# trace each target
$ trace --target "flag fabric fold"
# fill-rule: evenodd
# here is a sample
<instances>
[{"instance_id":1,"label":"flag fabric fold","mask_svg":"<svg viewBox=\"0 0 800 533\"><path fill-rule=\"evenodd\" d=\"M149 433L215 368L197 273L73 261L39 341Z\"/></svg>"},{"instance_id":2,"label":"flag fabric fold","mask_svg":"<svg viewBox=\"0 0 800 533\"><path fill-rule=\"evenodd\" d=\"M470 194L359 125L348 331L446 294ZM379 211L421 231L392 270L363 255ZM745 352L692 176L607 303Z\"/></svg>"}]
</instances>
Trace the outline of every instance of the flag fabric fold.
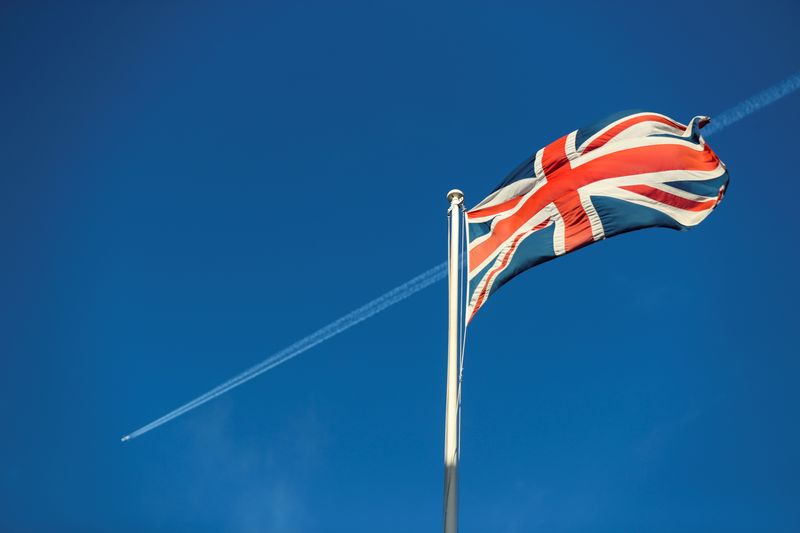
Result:
<instances>
[{"instance_id":1,"label":"flag fabric fold","mask_svg":"<svg viewBox=\"0 0 800 533\"><path fill-rule=\"evenodd\" d=\"M470 321L489 296L518 274L534 266L592 243L621 233L649 227L664 227L685 230L702 222L721 201L728 183L728 175L724 165L701 136L700 129L709 122L708 117L696 116L685 126L664 115L650 112L628 112L613 116L564 136L541 149L521 164L484 200L467 212L468 250L468 294L466 315Z\"/></svg>"}]
</instances>

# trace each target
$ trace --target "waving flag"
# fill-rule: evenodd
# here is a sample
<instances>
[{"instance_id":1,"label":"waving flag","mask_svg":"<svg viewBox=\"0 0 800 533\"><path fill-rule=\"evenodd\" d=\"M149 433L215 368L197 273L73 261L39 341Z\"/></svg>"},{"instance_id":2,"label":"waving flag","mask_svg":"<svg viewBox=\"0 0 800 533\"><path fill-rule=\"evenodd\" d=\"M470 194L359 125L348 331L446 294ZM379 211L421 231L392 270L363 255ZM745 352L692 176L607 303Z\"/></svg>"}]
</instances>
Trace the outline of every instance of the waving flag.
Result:
<instances>
[{"instance_id":1,"label":"waving flag","mask_svg":"<svg viewBox=\"0 0 800 533\"><path fill-rule=\"evenodd\" d=\"M577 130L544 147L514 170L489 196L467 213L468 235L468 301L467 316L470 320L491 294L524 270L602 239L626 232L649 227L666 227L685 230L702 222L721 200L728 182L728 176L724 165L700 136L700 129L710 121L707 117L695 117L687 127L661 114L644 112L612 116L591 126Z\"/></svg>"}]
</instances>

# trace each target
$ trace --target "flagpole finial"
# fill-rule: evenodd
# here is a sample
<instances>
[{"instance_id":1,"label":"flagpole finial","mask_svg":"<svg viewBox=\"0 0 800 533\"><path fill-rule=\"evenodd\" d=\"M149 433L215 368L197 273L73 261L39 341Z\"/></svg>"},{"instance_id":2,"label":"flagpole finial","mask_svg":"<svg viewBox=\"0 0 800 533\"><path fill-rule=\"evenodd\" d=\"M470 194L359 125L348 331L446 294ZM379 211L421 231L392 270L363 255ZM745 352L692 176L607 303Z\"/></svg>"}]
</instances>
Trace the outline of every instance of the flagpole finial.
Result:
<instances>
[{"instance_id":1,"label":"flagpole finial","mask_svg":"<svg viewBox=\"0 0 800 533\"><path fill-rule=\"evenodd\" d=\"M451 204L455 202L456 203L462 203L464 195L462 191L458 189L451 189L447 194L447 199Z\"/></svg>"}]
</instances>

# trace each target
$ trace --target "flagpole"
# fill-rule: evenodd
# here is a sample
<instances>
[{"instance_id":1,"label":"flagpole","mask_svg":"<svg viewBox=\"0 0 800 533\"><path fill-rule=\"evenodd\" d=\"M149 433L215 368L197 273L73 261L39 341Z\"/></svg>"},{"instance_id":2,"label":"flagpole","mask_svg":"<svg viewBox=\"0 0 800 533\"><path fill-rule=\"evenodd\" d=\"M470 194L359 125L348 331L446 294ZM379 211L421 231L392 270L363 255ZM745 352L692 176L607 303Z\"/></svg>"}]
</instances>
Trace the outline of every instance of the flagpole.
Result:
<instances>
[{"instance_id":1,"label":"flagpole","mask_svg":"<svg viewBox=\"0 0 800 533\"><path fill-rule=\"evenodd\" d=\"M455 188L446 195L450 204L449 213L448 287L448 354L444 456L445 461L444 482L444 533L458 533L458 470L459 452L458 433L459 416L458 379L459 317L459 240L460 207L463 201L463 193Z\"/></svg>"}]
</instances>

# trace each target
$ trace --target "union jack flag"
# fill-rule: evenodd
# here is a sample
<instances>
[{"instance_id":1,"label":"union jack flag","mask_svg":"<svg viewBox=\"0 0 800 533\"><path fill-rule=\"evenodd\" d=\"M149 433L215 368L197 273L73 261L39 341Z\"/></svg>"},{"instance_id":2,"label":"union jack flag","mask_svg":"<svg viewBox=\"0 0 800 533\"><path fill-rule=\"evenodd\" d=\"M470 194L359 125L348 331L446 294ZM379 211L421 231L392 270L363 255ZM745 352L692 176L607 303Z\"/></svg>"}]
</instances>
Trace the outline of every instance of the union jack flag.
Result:
<instances>
[{"instance_id":1,"label":"union jack flag","mask_svg":"<svg viewBox=\"0 0 800 533\"><path fill-rule=\"evenodd\" d=\"M470 321L489 296L522 271L592 243L621 233L649 227L664 227L685 230L702 222L722 199L728 182L726 168L700 134L700 129L709 122L709 117L695 116L687 127L663 115L649 112L627 113L611 116L593 125L572 132L541 149L518 167L485 199L467 213L468 241L468 306L466 315Z\"/></svg>"}]
</instances>

